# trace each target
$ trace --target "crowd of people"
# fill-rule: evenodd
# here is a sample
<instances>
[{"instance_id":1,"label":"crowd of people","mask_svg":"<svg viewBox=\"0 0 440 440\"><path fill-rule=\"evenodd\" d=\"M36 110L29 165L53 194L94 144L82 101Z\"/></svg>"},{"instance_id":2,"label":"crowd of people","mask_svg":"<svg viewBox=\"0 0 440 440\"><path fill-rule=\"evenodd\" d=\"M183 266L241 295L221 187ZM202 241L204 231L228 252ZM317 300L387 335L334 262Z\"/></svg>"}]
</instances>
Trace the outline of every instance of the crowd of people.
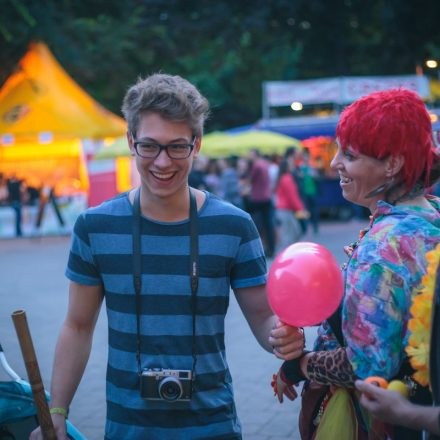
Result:
<instances>
[{"instance_id":1,"label":"crowd of people","mask_svg":"<svg viewBox=\"0 0 440 440\"><path fill-rule=\"evenodd\" d=\"M265 254L269 259L288 245L296 242L306 233L309 226L316 235L319 230L319 208L317 204L320 178L325 174L319 161L312 165L308 149L286 148L284 155L263 155L258 148L251 149L247 156L241 157L232 155L227 158L209 159L202 157L196 160L189 176L189 183L192 187L208 191L216 195L251 214L264 244Z\"/></svg>"}]
</instances>

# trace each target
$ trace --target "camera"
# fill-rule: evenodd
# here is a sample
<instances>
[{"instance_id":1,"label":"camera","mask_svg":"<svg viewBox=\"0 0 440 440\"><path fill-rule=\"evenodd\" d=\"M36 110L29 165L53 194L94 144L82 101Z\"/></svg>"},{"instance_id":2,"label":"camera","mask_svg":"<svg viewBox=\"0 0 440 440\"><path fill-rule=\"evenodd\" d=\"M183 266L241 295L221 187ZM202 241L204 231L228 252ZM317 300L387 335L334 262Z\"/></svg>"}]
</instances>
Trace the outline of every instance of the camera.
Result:
<instances>
[{"instance_id":1,"label":"camera","mask_svg":"<svg viewBox=\"0 0 440 440\"><path fill-rule=\"evenodd\" d=\"M155 400L163 400L171 402L176 401L187 401L191 400L192 386L192 370L177 370L157 368L152 368L150 369L143 369L141 376L140 391L142 399Z\"/></svg>"}]
</instances>

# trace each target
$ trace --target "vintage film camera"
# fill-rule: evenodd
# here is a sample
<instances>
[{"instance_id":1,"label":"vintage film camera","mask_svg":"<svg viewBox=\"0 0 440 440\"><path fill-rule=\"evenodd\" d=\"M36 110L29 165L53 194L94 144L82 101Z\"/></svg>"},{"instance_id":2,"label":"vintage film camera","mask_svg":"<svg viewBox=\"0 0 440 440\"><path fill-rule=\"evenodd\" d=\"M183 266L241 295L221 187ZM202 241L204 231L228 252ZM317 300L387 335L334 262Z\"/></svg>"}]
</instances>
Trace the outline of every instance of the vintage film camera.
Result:
<instances>
[{"instance_id":1,"label":"vintage film camera","mask_svg":"<svg viewBox=\"0 0 440 440\"><path fill-rule=\"evenodd\" d=\"M192 370L177 370L157 368L152 368L150 369L143 369L141 377L141 385L140 390L142 398L150 400L163 400L171 402L176 401L191 401L192 385Z\"/></svg>"}]
</instances>

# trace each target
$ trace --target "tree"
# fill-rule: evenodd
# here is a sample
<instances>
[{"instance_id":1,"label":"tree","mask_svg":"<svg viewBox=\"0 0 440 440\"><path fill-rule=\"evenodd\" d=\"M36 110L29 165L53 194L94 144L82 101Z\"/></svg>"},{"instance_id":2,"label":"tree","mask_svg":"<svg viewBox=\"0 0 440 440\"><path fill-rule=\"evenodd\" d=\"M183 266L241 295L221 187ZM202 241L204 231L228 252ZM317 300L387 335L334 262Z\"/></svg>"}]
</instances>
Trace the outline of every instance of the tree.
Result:
<instances>
[{"instance_id":1,"label":"tree","mask_svg":"<svg viewBox=\"0 0 440 440\"><path fill-rule=\"evenodd\" d=\"M119 113L122 98L128 86L140 76L159 71L182 75L195 83L211 102L212 116L208 123L208 129L220 129L253 122L261 116L261 100L262 82L266 80L290 80L345 75L411 74L425 58L440 56L440 32L437 21L440 11L439 0L421 0L415 8L413 0L377 0L373 2L358 0L278 0L270 2L263 0L197 0L42 0L3 0L6 4L0 16L0 83L5 80L25 51L29 42L36 39L44 41L70 75L96 99L110 110Z\"/></svg>"}]
</instances>

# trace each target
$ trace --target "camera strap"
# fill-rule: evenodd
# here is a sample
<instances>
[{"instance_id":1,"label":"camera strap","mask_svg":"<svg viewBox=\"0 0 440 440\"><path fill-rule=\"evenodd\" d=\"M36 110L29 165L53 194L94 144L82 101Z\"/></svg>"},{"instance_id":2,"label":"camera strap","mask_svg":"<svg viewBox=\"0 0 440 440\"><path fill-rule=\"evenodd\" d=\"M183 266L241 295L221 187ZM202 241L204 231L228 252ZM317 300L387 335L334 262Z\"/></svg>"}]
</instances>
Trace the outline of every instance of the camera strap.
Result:
<instances>
[{"instance_id":1,"label":"camera strap","mask_svg":"<svg viewBox=\"0 0 440 440\"><path fill-rule=\"evenodd\" d=\"M140 376L142 372L141 363L141 337L140 326L141 304L142 274L141 234L140 187L135 192L133 208L133 228L132 232L133 246L133 281L136 298L136 325L137 337L136 346L138 370ZM192 356L193 360L192 371L192 377L195 378L195 368L197 359L196 354L196 324L197 302L197 296L199 272L199 259L197 209L197 205L194 193L189 188L190 202L189 216L190 234L190 276L191 298L192 326Z\"/></svg>"}]
</instances>

